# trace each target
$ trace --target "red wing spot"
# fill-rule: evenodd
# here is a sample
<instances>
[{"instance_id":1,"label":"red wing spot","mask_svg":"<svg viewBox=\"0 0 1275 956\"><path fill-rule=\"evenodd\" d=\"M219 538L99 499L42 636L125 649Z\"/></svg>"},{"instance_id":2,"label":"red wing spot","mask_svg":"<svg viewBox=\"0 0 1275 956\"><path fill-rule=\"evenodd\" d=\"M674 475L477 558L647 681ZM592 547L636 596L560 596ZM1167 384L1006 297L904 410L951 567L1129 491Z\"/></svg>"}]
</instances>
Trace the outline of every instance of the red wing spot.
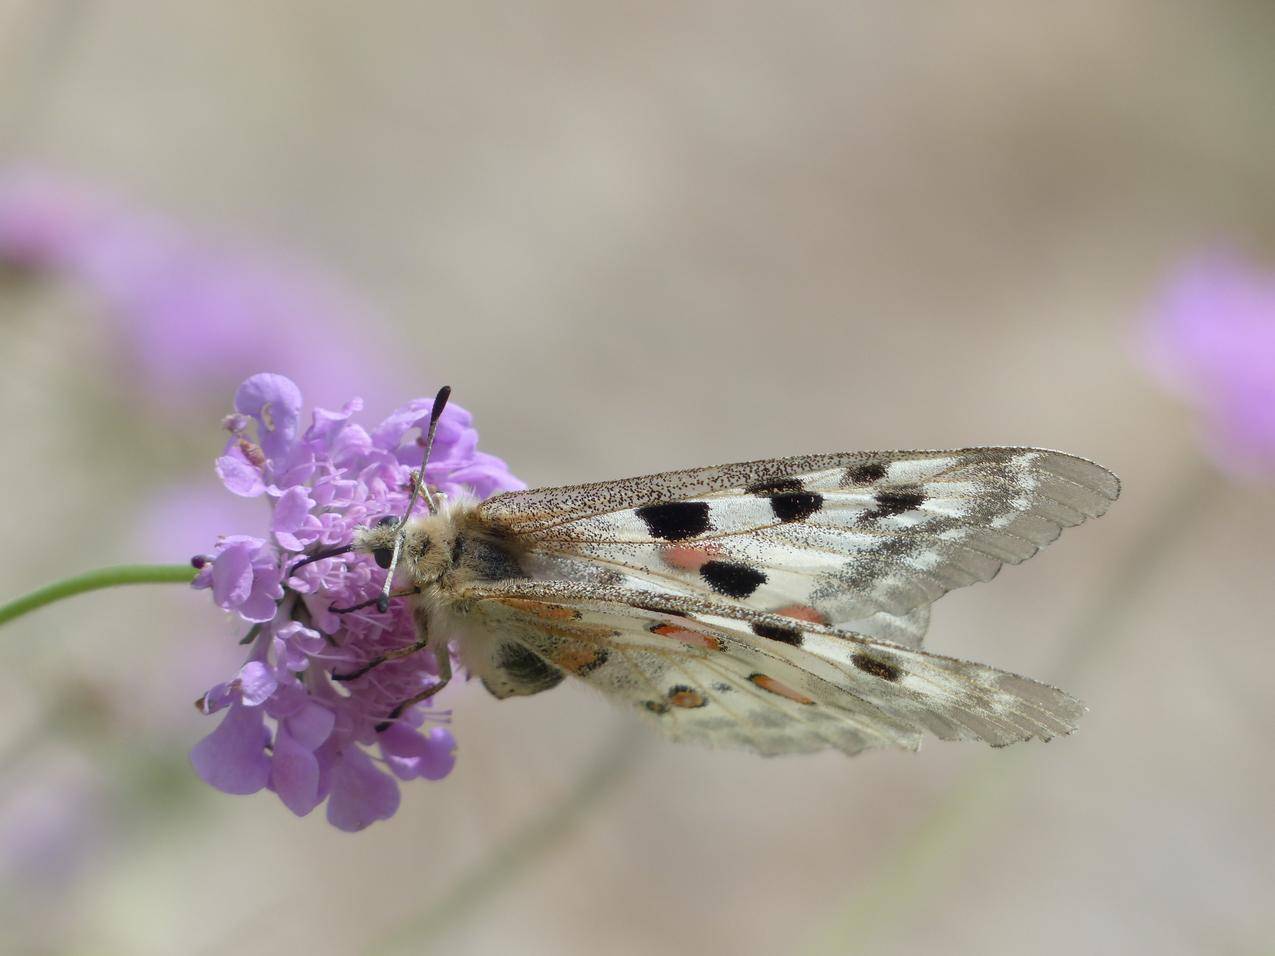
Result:
<instances>
[{"instance_id":1,"label":"red wing spot","mask_svg":"<svg viewBox=\"0 0 1275 956\"><path fill-rule=\"evenodd\" d=\"M561 652L552 659L555 665L576 675L583 677L600 667L607 661L609 655L605 649L599 648L574 647Z\"/></svg>"},{"instance_id":2,"label":"red wing spot","mask_svg":"<svg viewBox=\"0 0 1275 956\"><path fill-rule=\"evenodd\" d=\"M670 689L668 696L669 703L674 707L692 709L705 706L708 702L704 695L697 690L682 685L678 685Z\"/></svg>"},{"instance_id":3,"label":"red wing spot","mask_svg":"<svg viewBox=\"0 0 1275 956\"><path fill-rule=\"evenodd\" d=\"M718 638L671 624L663 624L652 627L650 632L676 640L687 645L715 651L723 650L722 642Z\"/></svg>"},{"instance_id":4,"label":"red wing spot","mask_svg":"<svg viewBox=\"0 0 1275 956\"><path fill-rule=\"evenodd\" d=\"M793 604L775 609L772 613L822 625L828 623L827 616L809 605Z\"/></svg>"},{"instance_id":5,"label":"red wing spot","mask_svg":"<svg viewBox=\"0 0 1275 956\"><path fill-rule=\"evenodd\" d=\"M676 545L659 549L662 562L673 568L697 573L707 563L721 556L720 549L710 546L698 546Z\"/></svg>"},{"instance_id":6,"label":"red wing spot","mask_svg":"<svg viewBox=\"0 0 1275 956\"><path fill-rule=\"evenodd\" d=\"M815 701L790 687L777 679L765 674L758 673L750 675L749 680L757 686L763 689L803 705L813 705Z\"/></svg>"}]
</instances>

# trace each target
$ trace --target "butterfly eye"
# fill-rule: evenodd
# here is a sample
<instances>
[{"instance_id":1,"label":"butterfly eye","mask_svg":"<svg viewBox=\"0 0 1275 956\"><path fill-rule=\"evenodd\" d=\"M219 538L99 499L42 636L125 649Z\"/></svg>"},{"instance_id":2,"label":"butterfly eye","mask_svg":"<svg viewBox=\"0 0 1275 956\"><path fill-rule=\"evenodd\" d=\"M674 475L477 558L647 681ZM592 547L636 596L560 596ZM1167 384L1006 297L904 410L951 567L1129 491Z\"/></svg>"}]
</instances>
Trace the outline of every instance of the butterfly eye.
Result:
<instances>
[{"instance_id":1,"label":"butterfly eye","mask_svg":"<svg viewBox=\"0 0 1275 956\"><path fill-rule=\"evenodd\" d=\"M372 554L378 566L385 569L389 568L392 561L392 548L374 548ZM375 521L373 527L384 528L396 525L399 519L392 515L384 515Z\"/></svg>"}]
</instances>

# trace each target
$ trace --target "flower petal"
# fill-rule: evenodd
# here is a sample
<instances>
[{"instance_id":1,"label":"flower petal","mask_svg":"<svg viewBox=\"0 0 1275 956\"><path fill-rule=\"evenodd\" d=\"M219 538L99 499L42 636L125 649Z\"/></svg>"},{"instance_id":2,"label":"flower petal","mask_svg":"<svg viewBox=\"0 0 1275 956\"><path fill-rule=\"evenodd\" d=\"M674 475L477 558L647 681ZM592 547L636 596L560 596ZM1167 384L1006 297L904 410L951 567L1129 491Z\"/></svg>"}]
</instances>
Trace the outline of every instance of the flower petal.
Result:
<instances>
[{"instance_id":1,"label":"flower petal","mask_svg":"<svg viewBox=\"0 0 1275 956\"><path fill-rule=\"evenodd\" d=\"M447 776L455 768L457 745L454 737L447 728L436 726L429 729L427 751L420 764L419 777L431 780L439 780Z\"/></svg>"},{"instance_id":2,"label":"flower petal","mask_svg":"<svg viewBox=\"0 0 1275 956\"><path fill-rule=\"evenodd\" d=\"M266 491L260 470L241 455L227 454L218 458L216 462L216 472L226 488L234 494L244 497L258 497Z\"/></svg>"},{"instance_id":3,"label":"flower petal","mask_svg":"<svg viewBox=\"0 0 1275 956\"><path fill-rule=\"evenodd\" d=\"M256 419L259 427L259 441L268 458L273 461L281 459L291 450L297 439L302 397L299 388L286 376L262 372L247 379L238 389L235 396L235 409Z\"/></svg>"},{"instance_id":4,"label":"flower petal","mask_svg":"<svg viewBox=\"0 0 1275 956\"><path fill-rule=\"evenodd\" d=\"M214 601L220 606L227 609L233 609L246 600L252 589L253 577L250 548L245 542L238 542L228 545L214 560L212 566L212 581Z\"/></svg>"},{"instance_id":5,"label":"flower petal","mask_svg":"<svg viewBox=\"0 0 1275 956\"><path fill-rule=\"evenodd\" d=\"M283 596L282 583L282 571L273 567L263 569L258 566L254 570L251 592L237 609L244 619L253 622L265 622L271 620L277 611L277 601Z\"/></svg>"},{"instance_id":6,"label":"flower petal","mask_svg":"<svg viewBox=\"0 0 1275 956\"><path fill-rule=\"evenodd\" d=\"M293 486L285 491L276 501L272 520L271 529L276 533L281 531L294 532L303 526L313 504L304 486Z\"/></svg>"},{"instance_id":7,"label":"flower petal","mask_svg":"<svg viewBox=\"0 0 1275 956\"><path fill-rule=\"evenodd\" d=\"M355 746L349 746L342 752L339 764L333 770L331 792L328 799L327 819L334 826L348 832L358 832L377 820L388 819L396 812L400 801L399 789L393 778L379 770L367 756Z\"/></svg>"},{"instance_id":8,"label":"flower petal","mask_svg":"<svg viewBox=\"0 0 1275 956\"><path fill-rule=\"evenodd\" d=\"M272 696L279 684L272 671L263 661L249 661L241 669L237 678L244 704L251 707L259 706Z\"/></svg>"},{"instance_id":9,"label":"flower petal","mask_svg":"<svg viewBox=\"0 0 1275 956\"><path fill-rule=\"evenodd\" d=\"M420 777L433 780L441 779L450 773L455 763L455 741L448 729L441 727L432 727L425 736L404 724L394 724L379 735L382 754L394 774L404 781Z\"/></svg>"},{"instance_id":10,"label":"flower petal","mask_svg":"<svg viewBox=\"0 0 1275 956\"><path fill-rule=\"evenodd\" d=\"M318 803L319 765L312 749L304 746L293 738L282 726L276 734L269 781L270 788L278 795L283 803L297 816L306 816Z\"/></svg>"},{"instance_id":11,"label":"flower petal","mask_svg":"<svg viewBox=\"0 0 1275 956\"><path fill-rule=\"evenodd\" d=\"M325 742L331 734L335 725L335 713L329 708L319 704L312 703L306 705L296 713L286 718L285 723L290 733L299 744L313 750Z\"/></svg>"},{"instance_id":12,"label":"flower petal","mask_svg":"<svg viewBox=\"0 0 1275 956\"><path fill-rule=\"evenodd\" d=\"M223 792L235 794L248 794L256 792L266 785L270 770L270 761L265 752L267 738L260 709L234 704L214 731L200 741L191 751L190 759L198 775L207 783Z\"/></svg>"},{"instance_id":13,"label":"flower petal","mask_svg":"<svg viewBox=\"0 0 1275 956\"><path fill-rule=\"evenodd\" d=\"M371 434L375 447L386 450L396 449L400 444L404 435L413 427L417 427L422 420L427 419L432 408L432 399L418 398L397 409L372 430Z\"/></svg>"}]
</instances>

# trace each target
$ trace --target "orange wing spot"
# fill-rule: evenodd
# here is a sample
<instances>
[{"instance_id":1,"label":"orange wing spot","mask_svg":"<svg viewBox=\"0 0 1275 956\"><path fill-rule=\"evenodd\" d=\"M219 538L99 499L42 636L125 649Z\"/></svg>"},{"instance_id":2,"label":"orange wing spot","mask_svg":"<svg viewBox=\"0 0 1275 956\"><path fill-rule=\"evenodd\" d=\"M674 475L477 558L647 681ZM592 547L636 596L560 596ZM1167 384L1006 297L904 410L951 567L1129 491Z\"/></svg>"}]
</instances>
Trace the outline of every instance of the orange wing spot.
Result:
<instances>
[{"instance_id":1,"label":"orange wing spot","mask_svg":"<svg viewBox=\"0 0 1275 956\"><path fill-rule=\"evenodd\" d=\"M765 674L757 673L749 676L749 680L759 687L770 692L804 705L813 705L815 701L790 687L777 679Z\"/></svg>"},{"instance_id":2,"label":"orange wing spot","mask_svg":"<svg viewBox=\"0 0 1275 956\"><path fill-rule=\"evenodd\" d=\"M707 700L703 694L696 690L684 687L678 687L670 691L668 699L670 704L675 707L691 709L706 706Z\"/></svg>"},{"instance_id":3,"label":"orange wing spot","mask_svg":"<svg viewBox=\"0 0 1275 956\"><path fill-rule=\"evenodd\" d=\"M828 623L827 617L815 608L808 605L792 604L774 610L772 613L790 617L809 622L823 625Z\"/></svg>"},{"instance_id":4,"label":"orange wing spot","mask_svg":"<svg viewBox=\"0 0 1275 956\"><path fill-rule=\"evenodd\" d=\"M608 655L604 649L596 648L577 647L562 651L552 658L552 662L559 667L579 676L584 676L599 667L606 662Z\"/></svg>"},{"instance_id":5,"label":"orange wing spot","mask_svg":"<svg viewBox=\"0 0 1275 956\"><path fill-rule=\"evenodd\" d=\"M711 545L703 546L674 545L662 548L660 552L661 560L670 567L680 570L698 572L702 566L712 560L721 557L721 549Z\"/></svg>"},{"instance_id":6,"label":"orange wing spot","mask_svg":"<svg viewBox=\"0 0 1275 956\"><path fill-rule=\"evenodd\" d=\"M537 601L519 598L503 598L498 600L507 606L539 618L549 620L573 620L579 617L579 612L571 608L558 605L548 604Z\"/></svg>"},{"instance_id":7,"label":"orange wing spot","mask_svg":"<svg viewBox=\"0 0 1275 956\"><path fill-rule=\"evenodd\" d=\"M723 651L723 644L719 639L710 635L669 624L663 624L652 628L650 632L676 640L689 646L698 647L714 651Z\"/></svg>"}]
</instances>

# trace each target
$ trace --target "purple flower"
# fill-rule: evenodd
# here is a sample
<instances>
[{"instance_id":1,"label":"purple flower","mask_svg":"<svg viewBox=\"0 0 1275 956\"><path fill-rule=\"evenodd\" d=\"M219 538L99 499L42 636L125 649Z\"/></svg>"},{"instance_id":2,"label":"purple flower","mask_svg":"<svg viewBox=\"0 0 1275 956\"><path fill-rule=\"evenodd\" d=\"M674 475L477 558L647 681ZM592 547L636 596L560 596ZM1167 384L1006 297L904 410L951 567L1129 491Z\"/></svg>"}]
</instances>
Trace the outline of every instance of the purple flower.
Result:
<instances>
[{"instance_id":1,"label":"purple flower","mask_svg":"<svg viewBox=\"0 0 1275 956\"><path fill-rule=\"evenodd\" d=\"M247 620L257 622L270 621L275 615L277 601L283 597L282 579L283 575L277 563L277 555L260 539L242 535L224 537L207 576L216 604L228 610L236 610Z\"/></svg>"},{"instance_id":2,"label":"purple flower","mask_svg":"<svg viewBox=\"0 0 1275 956\"><path fill-rule=\"evenodd\" d=\"M228 793L251 793L269 787L292 812L303 816L326 800L329 822L343 830L358 830L397 811L400 781L441 779L452 769L456 744L445 724L450 716L418 705L381 733L375 729L397 705L438 680L432 654L420 653L381 663L363 676L336 684L333 680L416 640L409 610L398 600L383 614L373 607L341 615L330 609L359 603L379 593L385 574L369 556L351 553L311 563L285 576L302 552L348 545L355 530L384 515L398 516L407 505L411 474L424 455L415 433L427 422L432 401L413 401L369 432L352 420L362 404L353 399L338 411L315 409L309 426L302 429L302 396L295 383L279 374L256 374L242 384L235 395L235 412L224 421L230 434L216 470L232 494L266 501L268 537L224 535L208 555L200 556L194 587L210 589L215 603L250 624L247 659L233 679L211 688L198 704L207 713L226 711L219 726L193 749L192 762L203 780ZM499 459L479 452L470 414L453 404L444 411L426 474L428 483L446 493L483 495L524 487Z\"/></svg>"},{"instance_id":3,"label":"purple flower","mask_svg":"<svg viewBox=\"0 0 1275 956\"><path fill-rule=\"evenodd\" d=\"M1195 406L1203 420L1205 445L1221 466L1238 473L1275 472L1275 272L1263 272L1237 258L1226 255L1215 255L1192 262L1170 283L1149 322L1146 335L1146 354L1161 379Z\"/></svg>"},{"instance_id":4,"label":"purple flower","mask_svg":"<svg viewBox=\"0 0 1275 956\"><path fill-rule=\"evenodd\" d=\"M35 171L0 170L0 262L77 283L107 304L106 317L116 325L113 341L124 347L122 358L137 372L123 379L145 389L151 408L184 410L206 396L218 394L263 364L287 370L323 401L348 396L374 365L379 373L370 383L386 393L369 396L379 401L391 401L397 352L375 342L375 325L346 294L305 267L276 255L205 240L160 215L133 208L103 192L55 175Z\"/></svg>"}]
</instances>

